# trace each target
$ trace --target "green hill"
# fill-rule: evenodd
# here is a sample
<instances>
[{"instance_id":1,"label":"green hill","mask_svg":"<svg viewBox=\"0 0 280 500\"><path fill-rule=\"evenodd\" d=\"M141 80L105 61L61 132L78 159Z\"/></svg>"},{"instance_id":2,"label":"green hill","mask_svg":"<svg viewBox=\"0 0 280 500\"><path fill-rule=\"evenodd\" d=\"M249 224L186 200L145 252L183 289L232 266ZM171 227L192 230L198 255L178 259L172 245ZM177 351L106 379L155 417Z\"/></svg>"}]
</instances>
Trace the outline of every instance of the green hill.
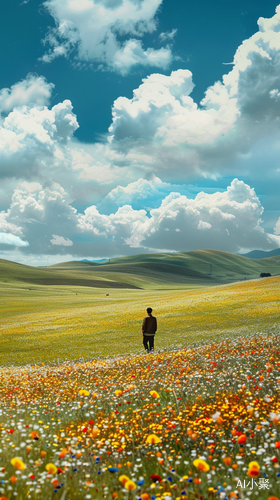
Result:
<instances>
[{"instance_id":1,"label":"green hill","mask_svg":"<svg viewBox=\"0 0 280 500\"><path fill-rule=\"evenodd\" d=\"M162 289L188 287L194 288L229 283L241 280L259 278L261 272L268 272L272 275L280 275L280 260L279 256L263 259L252 259L238 255L214 250L200 250L191 252L146 254L112 259L101 263L95 263L79 261L67 262L45 267L32 267L0 259L0 282L11 283L16 283L27 286L37 285L83 287L89 287L111 289L116 288L139 289Z\"/></svg>"}]
</instances>

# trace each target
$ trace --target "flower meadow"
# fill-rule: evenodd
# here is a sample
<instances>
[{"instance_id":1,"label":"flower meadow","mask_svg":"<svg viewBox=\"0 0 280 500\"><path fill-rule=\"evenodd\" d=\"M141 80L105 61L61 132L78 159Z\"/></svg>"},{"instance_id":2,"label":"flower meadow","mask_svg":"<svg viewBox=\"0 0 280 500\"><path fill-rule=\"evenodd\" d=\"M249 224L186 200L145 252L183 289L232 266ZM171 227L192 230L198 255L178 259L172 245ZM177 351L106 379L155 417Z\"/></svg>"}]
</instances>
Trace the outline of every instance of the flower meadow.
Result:
<instances>
[{"instance_id":1,"label":"flower meadow","mask_svg":"<svg viewBox=\"0 0 280 500\"><path fill-rule=\"evenodd\" d=\"M151 500L233 498L271 500L280 500L280 347L279 336L258 333L240 338L227 338L218 343L197 343L183 348L147 354L93 360L86 362L66 362L58 366L44 365L0 369L1 416L0 469L0 500L12 499L75 500L122 499Z\"/></svg>"}]
</instances>

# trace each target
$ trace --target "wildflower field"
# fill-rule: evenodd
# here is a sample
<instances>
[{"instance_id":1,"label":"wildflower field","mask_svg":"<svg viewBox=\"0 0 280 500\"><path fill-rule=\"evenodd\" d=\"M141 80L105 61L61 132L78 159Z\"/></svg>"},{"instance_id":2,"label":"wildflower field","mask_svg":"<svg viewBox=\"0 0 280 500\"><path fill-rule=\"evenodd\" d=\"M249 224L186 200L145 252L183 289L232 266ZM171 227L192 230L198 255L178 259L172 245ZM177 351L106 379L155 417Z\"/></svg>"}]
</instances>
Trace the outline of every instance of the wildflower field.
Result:
<instances>
[{"instance_id":1,"label":"wildflower field","mask_svg":"<svg viewBox=\"0 0 280 500\"><path fill-rule=\"evenodd\" d=\"M37 329L36 342L13 358L13 345L10 341L2 343L5 347L0 375L1 418L0 461L0 500L100 500L105 499L144 500L225 499L234 498L268 500L280 500L280 398L279 281L278 277L266 280L190 292L148 292L122 291L104 305L105 297L88 293L78 299L85 309L78 315L78 305L72 312L69 306L68 324L76 324L76 350L72 354L67 330L58 343L59 355L65 357L59 364L54 357L55 342L49 346L49 361L47 349L40 350L40 336ZM14 292L3 294L2 308L1 340L26 338L31 339L37 324L49 328L52 318L57 329L69 303L73 306L78 297L68 290L61 299L41 295L41 307L36 296L19 301ZM136 304L143 309L150 297L164 330L156 335L156 353L140 353L142 337L138 336L133 340L139 351L129 354L132 333L127 331L121 318L124 311L132 311ZM107 318L110 332L114 308L118 332L103 344L103 355L87 352L85 338L82 334L82 318L90 309L89 301L100 311L99 332L104 334ZM142 310L137 312L137 329L143 314ZM56 329L56 340L64 333ZM93 335L98 333L97 318ZM17 359L17 365L12 366L11 359ZM122 342L116 335L123 332ZM93 340L98 344L98 335Z\"/></svg>"},{"instance_id":2,"label":"wildflower field","mask_svg":"<svg viewBox=\"0 0 280 500\"><path fill-rule=\"evenodd\" d=\"M279 398L280 378L280 347L279 336L260 334L235 339L227 338L220 342L155 353L78 363L64 363L59 366L33 366L1 369L0 378L1 388L0 499L75 499L132 498L146 500L167 499L249 498L272 499L280 498L280 402Z\"/></svg>"}]
</instances>

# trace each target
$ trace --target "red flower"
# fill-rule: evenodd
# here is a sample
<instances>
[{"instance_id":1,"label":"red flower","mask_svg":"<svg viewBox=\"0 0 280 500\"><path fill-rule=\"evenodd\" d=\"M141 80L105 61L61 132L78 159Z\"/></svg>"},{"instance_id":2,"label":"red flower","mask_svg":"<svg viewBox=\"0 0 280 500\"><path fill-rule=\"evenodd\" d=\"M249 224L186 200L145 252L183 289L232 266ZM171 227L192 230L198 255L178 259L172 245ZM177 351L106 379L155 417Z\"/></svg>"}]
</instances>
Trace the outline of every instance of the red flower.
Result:
<instances>
[{"instance_id":1,"label":"red flower","mask_svg":"<svg viewBox=\"0 0 280 500\"><path fill-rule=\"evenodd\" d=\"M150 478L155 482L162 482L162 478L158 475L157 474L154 474L150 475Z\"/></svg>"},{"instance_id":2,"label":"red flower","mask_svg":"<svg viewBox=\"0 0 280 500\"><path fill-rule=\"evenodd\" d=\"M239 436L238 440L237 440L239 444L244 444L247 440L247 438L245 434L243 434Z\"/></svg>"}]
</instances>

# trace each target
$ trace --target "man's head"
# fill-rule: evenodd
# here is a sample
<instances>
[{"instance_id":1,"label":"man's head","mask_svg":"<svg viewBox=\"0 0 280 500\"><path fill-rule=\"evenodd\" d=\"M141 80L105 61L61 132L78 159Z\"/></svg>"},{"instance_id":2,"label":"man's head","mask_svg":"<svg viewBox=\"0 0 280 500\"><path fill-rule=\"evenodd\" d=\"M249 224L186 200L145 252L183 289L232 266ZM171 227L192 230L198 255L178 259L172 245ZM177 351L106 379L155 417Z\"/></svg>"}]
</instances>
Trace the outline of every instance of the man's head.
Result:
<instances>
[{"instance_id":1,"label":"man's head","mask_svg":"<svg viewBox=\"0 0 280 500\"><path fill-rule=\"evenodd\" d=\"M150 314L152 313L152 308L150 307L147 308L147 313Z\"/></svg>"}]
</instances>

